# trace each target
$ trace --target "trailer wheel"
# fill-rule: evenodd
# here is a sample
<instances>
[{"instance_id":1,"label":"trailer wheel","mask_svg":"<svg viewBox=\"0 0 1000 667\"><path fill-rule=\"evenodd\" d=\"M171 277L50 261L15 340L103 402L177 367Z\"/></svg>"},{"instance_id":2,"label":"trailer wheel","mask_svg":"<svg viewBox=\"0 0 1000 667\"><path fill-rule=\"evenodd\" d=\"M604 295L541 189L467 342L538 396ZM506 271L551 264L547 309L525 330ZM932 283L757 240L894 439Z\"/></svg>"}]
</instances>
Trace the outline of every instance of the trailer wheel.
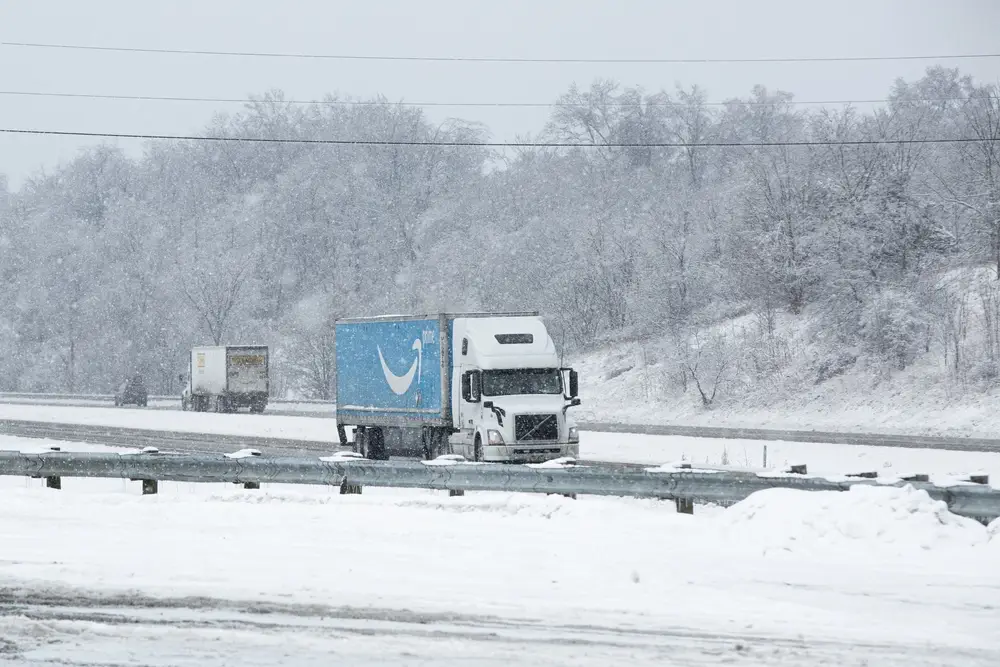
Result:
<instances>
[{"instance_id":1,"label":"trailer wheel","mask_svg":"<svg viewBox=\"0 0 1000 667\"><path fill-rule=\"evenodd\" d=\"M368 458L368 442L367 433L365 427L359 427L361 426L355 428L354 439L354 451L364 458Z\"/></svg>"},{"instance_id":2,"label":"trailer wheel","mask_svg":"<svg viewBox=\"0 0 1000 667\"><path fill-rule=\"evenodd\" d=\"M372 460L389 460L385 442L384 432L382 428L376 427L370 429L366 429L367 433L367 440L368 458Z\"/></svg>"},{"instance_id":3,"label":"trailer wheel","mask_svg":"<svg viewBox=\"0 0 1000 667\"><path fill-rule=\"evenodd\" d=\"M475 462L481 462L483 459L483 447L481 435L477 434L474 441L474 458L473 456Z\"/></svg>"}]
</instances>

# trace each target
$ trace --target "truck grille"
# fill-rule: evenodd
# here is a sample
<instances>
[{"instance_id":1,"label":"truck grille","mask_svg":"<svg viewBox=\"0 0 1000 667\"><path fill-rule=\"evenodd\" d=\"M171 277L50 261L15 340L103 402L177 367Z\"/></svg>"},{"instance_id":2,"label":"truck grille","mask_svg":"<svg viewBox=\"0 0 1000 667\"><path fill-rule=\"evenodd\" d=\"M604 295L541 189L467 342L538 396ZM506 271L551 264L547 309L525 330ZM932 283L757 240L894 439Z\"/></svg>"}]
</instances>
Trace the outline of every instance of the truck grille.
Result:
<instances>
[{"instance_id":1,"label":"truck grille","mask_svg":"<svg viewBox=\"0 0 1000 667\"><path fill-rule=\"evenodd\" d=\"M544 414L542 415L515 415L515 441L558 441L558 422L556 414Z\"/></svg>"}]
</instances>

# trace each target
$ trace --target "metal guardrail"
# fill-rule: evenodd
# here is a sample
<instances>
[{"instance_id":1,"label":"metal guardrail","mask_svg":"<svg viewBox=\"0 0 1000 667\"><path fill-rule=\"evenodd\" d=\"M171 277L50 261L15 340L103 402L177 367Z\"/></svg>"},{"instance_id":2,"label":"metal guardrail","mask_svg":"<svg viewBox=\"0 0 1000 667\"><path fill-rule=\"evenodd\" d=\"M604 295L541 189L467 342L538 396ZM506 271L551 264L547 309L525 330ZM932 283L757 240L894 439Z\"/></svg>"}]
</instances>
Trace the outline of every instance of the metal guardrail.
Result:
<instances>
[{"instance_id":1,"label":"metal guardrail","mask_svg":"<svg viewBox=\"0 0 1000 667\"><path fill-rule=\"evenodd\" d=\"M169 431L90 425L12 420L0 420L0 434L28 438L34 438L66 442L83 442L117 447L138 449L152 447L164 452L183 454L218 454L246 448L279 453L284 456L326 456L342 451L336 431L331 425L331 440L304 440L285 438ZM588 464L604 466L608 470L649 468L649 464L642 464L588 460Z\"/></svg>"},{"instance_id":2,"label":"metal guardrail","mask_svg":"<svg viewBox=\"0 0 1000 667\"><path fill-rule=\"evenodd\" d=\"M573 495L580 494L678 500L678 505L695 502L729 504L740 501L755 492L773 488L787 488L808 491L844 491L855 485L875 483L865 479L845 481L799 476L764 476L753 473L684 470L660 472L649 469L609 469L599 466L544 466L472 464L448 461L423 462L409 461L376 462L337 456L328 459L221 455L167 455L156 453L115 454L99 453L42 453L0 452L0 475L59 479L66 477L131 479L144 482L144 491L155 492L155 485L145 483L161 481L246 484L300 484L335 486L343 489L364 486L447 490L452 492L491 491ZM1000 516L1000 490L975 484L941 487L927 483L901 482L926 490L931 497L945 502L953 513L988 521Z\"/></svg>"}]
</instances>

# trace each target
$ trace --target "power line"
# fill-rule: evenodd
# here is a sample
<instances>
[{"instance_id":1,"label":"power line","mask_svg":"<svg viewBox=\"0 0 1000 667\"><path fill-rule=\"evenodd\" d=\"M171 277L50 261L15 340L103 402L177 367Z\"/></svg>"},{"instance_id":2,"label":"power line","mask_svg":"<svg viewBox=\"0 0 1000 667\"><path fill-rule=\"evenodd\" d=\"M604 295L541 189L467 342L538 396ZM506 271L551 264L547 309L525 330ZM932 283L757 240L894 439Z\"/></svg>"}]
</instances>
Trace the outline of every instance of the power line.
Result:
<instances>
[{"instance_id":1,"label":"power line","mask_svg":"<svg viewBox=\"0 0 1000 667\"><path fill-rule=\"evenodd\" d=\"M29 48L159 54L267 58L378 61L510 63L606 64L709 64L853 62L935 60L998 58L1000 53L875 56L730 58L548 58L502 57L363 55L353 54L325 54L178 49L25 42L0 42L0 46Z\"/></svg>"},{"instance_id":2,"label":"power line","mask_svg":"<svg viewBox=\"0 0 1000 667\"><path fill-rule=\"evenodd\" d=\"M492 107L505 108L518 107L541 108L572 108L589 106L583 103L561 102L414 102L379 100L332 100L273 100L278 104L306 105L378 106L384 104L396 106L419 107ZM239 103L244 104L271 101L262 99L131 95L25 91L0 91L0 95L15 96L135 101L156 101L210 103ZM731 101L718 101L704 102L704 106L725 106L732 103L754 106L769 106L774 104L809 105L854 104L881 104L893 101L888 99L834 100L816 100L769 102L735 99ZM669 107L686 106L681 102L655 102L641 103L612 101L608 106L627 107ZM961 101L965 99L961 97L942 97L938 98L900 98L904 102L928 102Z\"/></svg>"},{"instance_id":3,"label":"power line","mask_svg":"<svg viewBox=\"0 0 1000 667\"><path fill-rule=\"evenodd\" d=\"M323 139L213 136L94 132L0 128L0 133L19 135L37 135L124 139L196 141L248 143L299 144L353 146L379 146L383 147L402 146L521 148L652 148L739 147L856 146L961 143L991 143L1000 140L962 137L951 138L872 140L746 142L645 142L635 143L613 142L599 144L570 142L492 142L347 139Z\"/></svg>"}]
</instances>

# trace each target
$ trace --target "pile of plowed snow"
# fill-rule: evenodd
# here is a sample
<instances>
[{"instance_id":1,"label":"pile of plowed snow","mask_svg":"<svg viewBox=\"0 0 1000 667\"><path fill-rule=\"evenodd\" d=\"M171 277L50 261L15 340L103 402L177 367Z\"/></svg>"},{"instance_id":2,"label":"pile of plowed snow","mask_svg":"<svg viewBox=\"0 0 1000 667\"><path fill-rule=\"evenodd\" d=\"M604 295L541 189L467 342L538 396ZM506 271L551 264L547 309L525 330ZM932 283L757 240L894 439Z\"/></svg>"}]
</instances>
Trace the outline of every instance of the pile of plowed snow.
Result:
<instances>
[{"instance_id":1,"label":"pile of plowed snow","mask_svg":"<svg viewBox=\"0 0 1000 667\"><path fill-rule=\"evenodd\" d=\"M1000 552L1000 518L997 518L990 523L987 528L988 539L990 540L990 546Z\"/></svg>"},{"instance_id":2,"label":"pile of plowed snow","mask_svg":"<svg viewBox=\"0 0 1000 667\"><path fill-rule=\"evenodd\" d=\"M928 549L973 547L986 544L990 539L987 528L974 520L952 514L944 502L934 500L924 491L908 485L901 488L858 485L845 492L831 491L815 492L776 488L758 492L724 512L718 519L730 535L766 551L821 551L850 549L854 550L902 553Z\"/></svg>"}]
</instances>

